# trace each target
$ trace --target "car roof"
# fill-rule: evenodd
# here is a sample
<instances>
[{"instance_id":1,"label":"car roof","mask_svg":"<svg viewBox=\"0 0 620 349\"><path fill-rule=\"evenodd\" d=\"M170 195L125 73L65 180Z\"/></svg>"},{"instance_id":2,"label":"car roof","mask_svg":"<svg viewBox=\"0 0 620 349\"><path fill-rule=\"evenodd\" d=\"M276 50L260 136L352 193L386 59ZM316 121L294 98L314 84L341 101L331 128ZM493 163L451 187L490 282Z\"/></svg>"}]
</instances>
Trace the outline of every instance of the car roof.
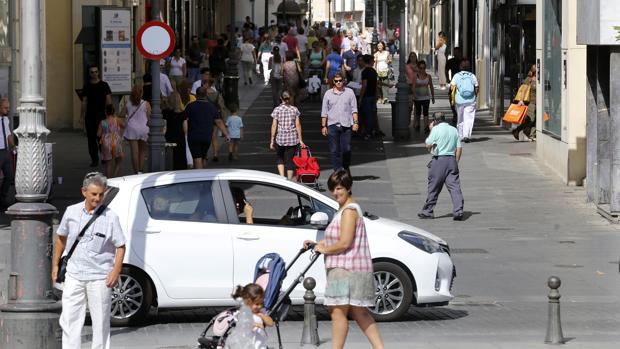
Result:
<instances>
[{"instance_id":1,"label":"car roof","mask_svg":"<svg viewBox=\"0 0 620 349\"><path fill-rule=\"evenodd\" d=\"M269 172L243 169L194 169L192 170L166 171L133 175L114 178L109 179L108 183L113 186L134 185L145 182L169 181L174 179L182 181L195 180L197 179L208 180L220 179L225 180L251 180L251 179L274 183L279 183L289 187L291 183L286 178Z\"/></svg>"}]
</instances>

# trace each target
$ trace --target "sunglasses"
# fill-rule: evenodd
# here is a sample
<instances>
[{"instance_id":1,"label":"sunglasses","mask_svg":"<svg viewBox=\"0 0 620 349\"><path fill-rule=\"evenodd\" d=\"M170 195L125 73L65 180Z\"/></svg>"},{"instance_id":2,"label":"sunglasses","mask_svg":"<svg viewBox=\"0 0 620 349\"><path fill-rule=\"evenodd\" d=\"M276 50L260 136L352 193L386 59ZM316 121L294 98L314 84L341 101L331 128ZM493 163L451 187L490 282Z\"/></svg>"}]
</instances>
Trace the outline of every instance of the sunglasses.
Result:
<instances>
[{"instance_id":1,"label":"sunglasses","mask_svg":"<svg viewBox=\"0 0 620 349\"><path fill-rule=\"evenodd\" d=\"M337 79L333 80L335 84L336 83L341 83L344 81L342 79L338 79L336 80Z\"/></svg>"}]
</instances>

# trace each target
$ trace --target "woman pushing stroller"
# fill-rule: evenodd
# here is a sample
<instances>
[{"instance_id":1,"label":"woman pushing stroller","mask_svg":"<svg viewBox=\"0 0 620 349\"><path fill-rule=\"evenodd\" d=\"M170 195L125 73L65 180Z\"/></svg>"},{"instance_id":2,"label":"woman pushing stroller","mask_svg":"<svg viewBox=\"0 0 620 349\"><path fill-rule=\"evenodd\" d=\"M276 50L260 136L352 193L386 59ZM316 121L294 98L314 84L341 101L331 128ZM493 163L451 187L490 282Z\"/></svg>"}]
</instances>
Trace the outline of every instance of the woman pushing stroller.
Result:
<instances>
[{"instance_id":1,"label":"woman pushing stroller","mask_svg":"<svg viewBox=\"0 0 620 349\"><path fill-rule=\"evenodd\" d=\"M325 231L325 239L318 242L314 248L316 252L322 253L325 257L325 265L327 274L324 304L328 306L332 322L332 349L343 349L348 331L348 315L355 320L370 342L374 349L380 349L384 347L378 326L368 311L367 307L374 306L375 290L372 262L361 208L351 197L352 178L346 170L340 170L333 173L328 180L328 188L339 205L339 209ZM304 241L304 248L308 248L314 241Z\"/></svg>"}]
</instances>

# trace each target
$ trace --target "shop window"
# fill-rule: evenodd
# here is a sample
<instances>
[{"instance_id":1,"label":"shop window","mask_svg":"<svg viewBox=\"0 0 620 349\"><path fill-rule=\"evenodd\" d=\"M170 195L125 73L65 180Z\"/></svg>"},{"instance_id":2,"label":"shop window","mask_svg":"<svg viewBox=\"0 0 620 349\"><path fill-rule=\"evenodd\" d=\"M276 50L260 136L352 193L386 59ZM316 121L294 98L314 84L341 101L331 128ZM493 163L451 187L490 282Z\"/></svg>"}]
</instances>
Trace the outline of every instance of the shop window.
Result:
<instances>
[{"instance_id":1,"label":"shop window","mask_svg":"<svg viewBox=\"0 0 620 349\"><path fill-rule=\"evenodd\" d=\"M544 67L542 76L543 100L544 105L543 108L544 125L543 130L558 138L561 138L562 116L562 107L561 109L563 83L562 72L565 67L565 59L562 55L562 50L561 46L562 40L562 0L544 0L544 31L543 54Z\"/></svg>"}]
</instances>

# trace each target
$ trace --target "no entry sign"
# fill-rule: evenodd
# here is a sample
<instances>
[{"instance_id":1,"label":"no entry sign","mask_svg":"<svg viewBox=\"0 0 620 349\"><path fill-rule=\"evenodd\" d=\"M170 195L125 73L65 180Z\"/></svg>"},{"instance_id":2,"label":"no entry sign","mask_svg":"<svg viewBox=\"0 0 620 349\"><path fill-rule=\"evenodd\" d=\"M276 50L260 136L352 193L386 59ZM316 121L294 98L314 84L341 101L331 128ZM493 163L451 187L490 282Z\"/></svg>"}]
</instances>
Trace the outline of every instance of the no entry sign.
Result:
<instances>
[{"instance_id":1,"label":"no entry sign","mask_svg":"<svg viewBox=\"0 0 620 349\"><path fill-rule=\"evenodd\" d=\"M166 57L170 55L174 49L175 45L175 36L172 28L165 23L160 21L150 21L141 26L136 36L138 50L147 58L153 60L158 60Z\"/></svg>"}]
</instances>

